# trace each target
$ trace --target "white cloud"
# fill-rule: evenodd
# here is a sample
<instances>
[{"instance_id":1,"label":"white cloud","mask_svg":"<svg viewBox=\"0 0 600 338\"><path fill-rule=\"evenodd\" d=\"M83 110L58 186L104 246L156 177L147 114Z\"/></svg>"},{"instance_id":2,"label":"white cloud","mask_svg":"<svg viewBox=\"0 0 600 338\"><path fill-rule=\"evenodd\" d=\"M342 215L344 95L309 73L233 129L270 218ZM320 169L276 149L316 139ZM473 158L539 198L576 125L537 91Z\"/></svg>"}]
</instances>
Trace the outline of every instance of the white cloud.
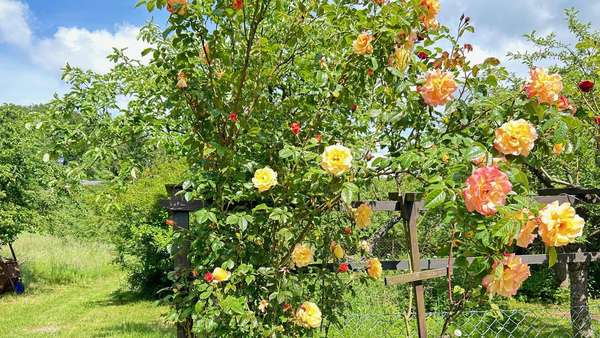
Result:
<instances>
[{"instance_id":1,"label":"white cloud","mask_svg":"<svg viewBox=\"0 0 600 338\"><path fill-rule=\"evenodd\" d=\"M41 40L34 45L30 52L33 61L48 70L56 70L62 68L67 62L71 65L98 72L107 72L113 66L106 57L111 53L113 48L127 48L126 54L133 58L140 58L141 51L148 46L137 39L139 27L128 25L120 25L114 33L104 30L91 31L84 28L70 27L60 27L53 37Z\"/></svg>"},{"instance_id":2,"label":"white cloud","mask_svg":"<svg viewBox=\"0 0 600 338\"><path fill-rule=\"evenodd\" d=\"M13 0L0 0L0 43L7 43L21 47L27 47L31 42L32 36L32 32L27 21L28 8L27 5L19 1Z\"/></svg>"}]
</instances>

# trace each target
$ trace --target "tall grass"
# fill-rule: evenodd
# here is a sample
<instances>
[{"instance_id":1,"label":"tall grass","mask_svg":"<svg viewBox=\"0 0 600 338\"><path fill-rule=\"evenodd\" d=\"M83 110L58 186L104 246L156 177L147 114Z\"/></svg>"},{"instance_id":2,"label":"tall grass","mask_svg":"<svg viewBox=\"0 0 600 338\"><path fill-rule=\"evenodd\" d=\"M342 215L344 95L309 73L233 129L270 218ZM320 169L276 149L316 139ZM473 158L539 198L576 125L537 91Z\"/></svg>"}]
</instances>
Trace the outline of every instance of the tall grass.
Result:
<instances>
[{"instance_id":1,"label":"tall grass","mask_svg":"<svg viewBox=\"0 0 600 338\"><path fill-rule=\"evenodd\" d=\"M113 249L107 244L90 241L85 241L70 237L59 238L55 236L24 233L19 237L13 246L21 267L25 284L31 286L85 282L107 275L116 270L112 263L114 256ZM11 257L7 247L3 247L2 253L3 257Z\"/></svg>"}]
</instances>

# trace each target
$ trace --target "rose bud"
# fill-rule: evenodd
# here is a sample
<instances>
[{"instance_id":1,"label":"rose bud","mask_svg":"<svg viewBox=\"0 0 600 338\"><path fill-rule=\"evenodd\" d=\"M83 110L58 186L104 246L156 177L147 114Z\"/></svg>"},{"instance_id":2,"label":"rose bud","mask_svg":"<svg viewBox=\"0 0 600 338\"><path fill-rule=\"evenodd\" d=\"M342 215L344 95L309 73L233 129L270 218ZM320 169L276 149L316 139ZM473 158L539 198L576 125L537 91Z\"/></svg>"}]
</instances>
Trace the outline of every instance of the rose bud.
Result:
<instances>
[{"instance_id":1,"label":"rose bud","mask_svg":"<svg viewBox=\"0 0 600 338\"><path fill-rule=\"evenodd\" d=\"M165 222L165 224L169 226L173 226L175 225L175 221L171 219L167 219Z\"/></svg>"},{"instance_id":2,"label":"rose bud","mask_svg":"<svg viewBox=\"0 0 600 338\"><path fill-rule=\"evenodd\" d=\"M596 116L595 119L596 124L599 126L600 126L600 116Z\"/></svg>"},{"instance_id":3,"label":"rose bud","mask_svg":"<svg viewBox=\"0 0 600 338\"><path fill-rule=\"evenodd\" d=\"M337 271L343 273L348 272L349 268L349 267L348 263L341 263L339 266Z\"/></svg>"},{"instance_id":4,"label":"rose bud","mask_svg":"<svg viewBox=\"0 0 600 338\"><path fill-rule=\"evenodd\" d=\"M352 234L352 228L350 227L344 227L343 230L344 234L348 235Z\"/></svg>"},{"instance_id":5,"label":"rose bud","mask_svg":"<svg viewBox=\"0 0 600 338\"><path fill-rule=\"evenodd\" d=\"M289 311L292 307L292 305L288 303L285 303L281 306L283 307L283 311L285 312Z\"/></svg>"},{"instance_id":6,"label":"rose bud","mask_svg":"<svg viewBox=\"0 0 600 338\"><path fill-rule=\"evenodd\" d=\"M417 54L418 58L422 60L426 60L428 58L428 54L424 51L419 51Z\"/></svg>"},{"instance_id":7,"label":"rose bud","mask_svg":"<svg viewBox=\"0 0 600 338\"><path fill-rule=\"evenodd\" d=\"M212 273L210 272L206 272L204 275L204 280L209 283L213 281L214 279L214 277Z\"/></svg>"},{"instance_id":8,"label":"rose bud","mask_svg":"<svg viewBox=\"0 0 600 338\"><path fill-rule=\"evenodd\" d=\"M592 81L588 80L584 80L579 83L578 86L581 91L585 93L588 93L592 91L594 87L594 83Z\"/></svg>"},{"instance_id":9,"label":"rose bud","mask_svg":"<svg viewBox=\"0 0 600 338\"><path fill-rule=\"evenodd\" d=\"M370 67L367 71L367 75L370 77L372 77L374 74L374 70L371 68Z\"/></svg>"},{"instance_id":10,"label":"rose bud","mask_svg":"<svg viewBox=\"0 0 600 338\"><path fill-rule=\"evenodd\" d=\"M352 104L351 107L351 111L354 112L357 110L358 106L356 104Z\"/></svg>"},{"instance_id":11,"label":"rose bud","mask_svg":"<svg viewBox=\"0 0 600 338\"><path fill-rule=\"evenodd\" d=\"M238 117L237 113L233 112L232 111L229 115L228 120L234 123L236 123L238 121Z\"/></svg>"},{"instance_id":12,"label":"rose bud","mask_svg":"<svg viewBox=\"0 0 600 338\"><path fill-rule=\"evenodd\" d=\"M291 131L294 135L298 135L300 133L301 129L301 127L299 123L297 122L292 122L290 126Z\"/></svg>"},{"instance_id":13,"label":"rose bud","mask_svg":"<svg viewBox=\"0 0 600 338\"><path fill-rule=\"evenodd\" d=\"M315 136L315 140L319 143L320 143L322 139L322 135L319 133L318 132Z\"/></svg>"},{"instance_id":14,"label":"rose bud","mask_svg":"<svg viewBox=\"0 0 600 338\"><path fill-rule=\"evenodd\" d=\"M233 9L237 10L241 10L243 8L244 4L243 0L233 0L232 7Z\"/></svg>"}]
</instances>

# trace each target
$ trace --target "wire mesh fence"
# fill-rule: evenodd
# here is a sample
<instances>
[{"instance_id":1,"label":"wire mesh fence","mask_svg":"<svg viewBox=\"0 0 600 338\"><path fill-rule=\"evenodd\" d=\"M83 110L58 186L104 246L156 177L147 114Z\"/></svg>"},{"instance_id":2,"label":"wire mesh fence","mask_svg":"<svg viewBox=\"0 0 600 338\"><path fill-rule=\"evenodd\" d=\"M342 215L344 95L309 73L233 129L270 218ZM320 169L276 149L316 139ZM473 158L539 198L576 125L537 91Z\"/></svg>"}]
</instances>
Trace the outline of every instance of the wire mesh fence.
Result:
<instances>
[{"instance_id":1,"label":"wire mesh fence","mask_svg":"<svg viewBox=\"0 0 600 338\"><path fill-rule=\"evenodd\" d=\"M448 313L442 312L428 312L427 321L428 334L432 337L470 337L493 338L507 338L554 337L558 338L575 337L571 323L571 315L568 305L562 306L551 305L545 306L536 305L517 309L505 309L493 311L466 311L457 316L451 323L443 335L441 331ZM330 329L327 337L363 337L367 338L404 337L417 337L415 316L413 312L408 318L404 313L372 313L353 313L347 316L343 327ZM574 309L573 317L580 320L584 316L589 316L591 325L588 337L600 337L600 304L595 303L586 308ZM577 332L581 334L585 328L579 328Z\"/></svg>"}]
</instances>

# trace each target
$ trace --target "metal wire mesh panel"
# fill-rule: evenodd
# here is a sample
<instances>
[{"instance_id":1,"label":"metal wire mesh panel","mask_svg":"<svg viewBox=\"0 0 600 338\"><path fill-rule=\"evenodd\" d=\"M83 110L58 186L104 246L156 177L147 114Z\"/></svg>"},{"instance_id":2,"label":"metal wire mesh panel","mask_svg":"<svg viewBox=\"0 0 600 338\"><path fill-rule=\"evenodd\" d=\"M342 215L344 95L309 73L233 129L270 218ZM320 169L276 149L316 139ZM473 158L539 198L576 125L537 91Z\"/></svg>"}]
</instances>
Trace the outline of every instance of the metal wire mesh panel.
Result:
<instances>
[{"instance_id":1,"label":"metal wire mesh panel","mask_svg":"<svg viewBox=\"0 0 600 338\"><path fill-rule=\"evenodd\" d=\"M445 337L509 338L551 337L562 338L573 337L571 325L571 317L568 306L551 306L543 307L537 306L530 308L494 311L467 311L458 316L448 327ZM328 337L355 337L374 338L397 337L417 337L415 317L405 318L403 313L386 314L374 312L375 313L351 313L346 318L345 325L340 328L331 328L328 333ZM428 314L427 321L428 334L432 337L439 337L447 314L443 312L433 312ZM592 324L593 337L600 337L600 304L589 305L589 312ZM585 308L574 310L574 317L585 315Z\"/></svg>"}]
</instances>

